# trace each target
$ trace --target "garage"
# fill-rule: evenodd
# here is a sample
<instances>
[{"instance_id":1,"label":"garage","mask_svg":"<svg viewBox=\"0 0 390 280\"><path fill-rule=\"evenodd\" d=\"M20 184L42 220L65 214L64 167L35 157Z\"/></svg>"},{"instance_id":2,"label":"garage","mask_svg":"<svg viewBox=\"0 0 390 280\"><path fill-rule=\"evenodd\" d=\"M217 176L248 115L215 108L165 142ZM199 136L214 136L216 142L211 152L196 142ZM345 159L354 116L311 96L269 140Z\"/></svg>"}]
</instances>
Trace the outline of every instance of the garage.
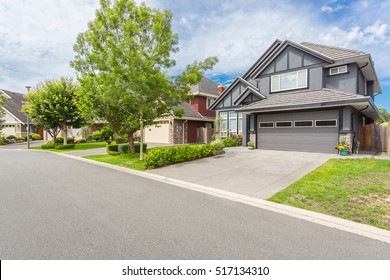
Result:
<instances>
[{"instance_id":1,"label":"garage","mask_svg":"<svg viewBox=\"0 0 390 280\"><path fill-rule=\"evenodd\" d=\"M334 149L338 142L339 120L339 110L326 110L322 111L294 112L290 113L262 114L257 115L257 147L261 149L314 152L337 153L337 150Z\"/></svg>"},{"instance_id":2,"label":"garage","mask_svg":"<svg viewBox=\"0 0 390 280\"><path fill-rule=\"evenodd\" d=\"M169 138L170 126L169 121L162 121L155 125L151 126L144 129L144 139L146 143L164 143L168 144L169 142Z\"/></svg>"}]
</instances>

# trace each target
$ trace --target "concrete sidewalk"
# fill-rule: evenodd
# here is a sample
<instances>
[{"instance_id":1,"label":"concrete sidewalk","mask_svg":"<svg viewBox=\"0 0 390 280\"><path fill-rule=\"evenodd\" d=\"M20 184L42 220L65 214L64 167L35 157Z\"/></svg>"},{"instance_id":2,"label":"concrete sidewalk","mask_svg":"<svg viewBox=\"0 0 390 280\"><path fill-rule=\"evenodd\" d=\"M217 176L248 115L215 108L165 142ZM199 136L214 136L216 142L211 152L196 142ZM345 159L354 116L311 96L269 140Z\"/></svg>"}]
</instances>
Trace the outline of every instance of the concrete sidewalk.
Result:
<instances>
[{"instance_id":1,"label":"concrete sidewalk","mask_svg":"<svg viewBox=\"0 0 390 280\"><path fill-rule=\"evenodd\" d=\"M225 148L225 154L221 155L189 162L182 163L148 171L150 173L218 189L257 198L265 199L269 197L288 186L325 162L329 159L338 155L334 154L310 153L301 152L261 150L249 150L244 147L235 147L233 148Z\"/></svg>"}]
</instances>

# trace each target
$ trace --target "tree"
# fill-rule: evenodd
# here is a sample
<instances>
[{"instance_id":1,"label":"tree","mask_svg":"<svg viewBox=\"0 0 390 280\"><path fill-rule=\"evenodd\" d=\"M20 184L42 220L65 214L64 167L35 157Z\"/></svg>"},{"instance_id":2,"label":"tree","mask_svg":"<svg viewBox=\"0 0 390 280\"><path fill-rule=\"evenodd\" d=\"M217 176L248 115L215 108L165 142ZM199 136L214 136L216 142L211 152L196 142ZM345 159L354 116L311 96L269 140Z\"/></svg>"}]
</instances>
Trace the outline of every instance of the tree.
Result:
<instances>
[{"instance_id":1,"label":"tree","mask_svg":"<svg viewBox=\"0 0 390 280\"><path fill-rule=\"evenodd\" d=\"M96 17L94 21L90 22L87 31L78 35L77 42L74 46L75 58L71 63L76 71L82 90L80 91L83 102L84 113L95 118L101 118L108 122L111 128L121 135L127 134L131 150L134 154L133 133L145 126L152 125L156 118L169 114L180 115L181 111L175 111L174 107L188 98L189 86L198 83L201 79L204 71L211 69L217 61L217 57L211 57L202 62L197 62L187 67L183 73L173 79L167 75L167 71L175 65L175 60L171 59L171 55L178 51L178 36L172 32L171 26L172 16L171 12L167 10L162 11L148 7L144 4L138 5L132 0L117 0L113 4L108 0L100 0L100 9L96 11Z\"/></svg>"},{"instance_id":2,"label":"tree","mask_svg":"<svg viewBox=\"0 0 390 280\"><path fill-rule=\"evenodd\" d=\"M71 79L62 77L60 80L48 80L39 84L29 93L25 97L25 101L23 105L23 110L35 123L37 127L44 129L53 137L53 142L55 143L57 135L60 133L61 129L67 134L68 126L79 127L84 124L84 120L81 116L80 110L78 106L78 101L76 93L77 86ZM64 137L64 144L67 144L67 137Z\"/></svg>"},{"instance_id":3,"label":"tree","mask_svg":"<svg viewBox=\"0 0 390 280\"><path fill-rule=\"evenodd\" d=\"M5 112L3 108L3 107L5 104L7 100L5 97L6 96L0 95L0 131L2 130L5 122L5 117L4 119L5 113Z\"/></svg>"},{"instance_id":4,"label":"tree","mask_svg":"<svg viewBox=\"0 0 390 280\"><path fill-rule=\"evenodd\" d=\"M382 120L378 123L389 122L390 122L390 113L384 108L380 106L378 106L378 109L380 113L381 113L384 118L383 122Z\"/></svg>"}]
</instances>

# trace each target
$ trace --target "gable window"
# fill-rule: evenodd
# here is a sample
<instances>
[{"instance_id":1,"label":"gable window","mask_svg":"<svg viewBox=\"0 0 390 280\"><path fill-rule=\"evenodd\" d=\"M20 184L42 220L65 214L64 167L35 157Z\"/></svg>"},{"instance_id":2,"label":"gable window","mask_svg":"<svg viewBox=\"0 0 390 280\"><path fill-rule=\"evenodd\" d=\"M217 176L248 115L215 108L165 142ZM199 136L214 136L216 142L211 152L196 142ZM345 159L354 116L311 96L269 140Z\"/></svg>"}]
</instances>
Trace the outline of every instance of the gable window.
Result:
<instances>
[{"instance_id":1,"label":"gable window","mask_svg":"<svg viewBox=\"0 0 390 280\"><path fill-rule=\"evenodd\" d=\"M216 99L208 98L207 99L207 110L209 108L214 101Z\"/></svg>"},{"instance_id":2,"label":"gable window","mask_svg":"<svg viewBox=\"0 0 390 280\"><path fill-rule=\"evenodd\" d=\"M276 75L271 76L271 92L274 92L288 90L303 88L307 87L307 69L299 71Z\"/></svg>"},{"instance_id":3,"label":"gable window","mask_svg":"<svg viewBox=\"0 0 390 280\"><path fill-rule=\"evenodd\" d=\"M347 65L345 65L341 66L332 68L329 69L329 75L335 75L339 74L346 73L348 69L347 70Z\"/></svg>"}]
</instances>

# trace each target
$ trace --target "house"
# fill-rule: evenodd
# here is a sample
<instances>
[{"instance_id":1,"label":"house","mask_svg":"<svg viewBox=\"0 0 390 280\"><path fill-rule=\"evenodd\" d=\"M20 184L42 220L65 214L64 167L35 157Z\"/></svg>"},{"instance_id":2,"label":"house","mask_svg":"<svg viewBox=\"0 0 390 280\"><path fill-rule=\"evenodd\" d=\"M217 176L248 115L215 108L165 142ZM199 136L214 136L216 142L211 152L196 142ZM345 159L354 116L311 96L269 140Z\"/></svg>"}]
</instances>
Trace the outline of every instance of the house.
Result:
<instances>
[{"instance_id":1,"label":"house","mask_svg":"<svg viewBox=\"0 0 390 280\"><path fill-rule=\"evenodd\" d=\"M365 52L305 42L299 44L288 40L284 41L276 40L265 52L241 77L237 77L233 82L217 99L209 108L216 111L221 118L221 124L222 136L226 136L229 130L232 134L243 132L243 146L250 141L254 143L256 148L263 149L315 152L336 153L335 147L340 141L344 140L351 145L354 151L358 146L359 140L359 128L382 117L374 103L375 95L382 92L370 53Z\"/></svg>"},{"instance_id":2,"label":"house","mask_svg":"<svg viewBox=\"0 0 390 280\"><path fill-rule=\"evenodd\" d=\"M3 129L0 131L0 135L3 136L13 135L17 137L27 136L27 115L21 111L22 107L22 103L24 99L24 94L14 92L2 89L0 89L0 94L5 96L7 101L3 107L5 114L5 121ZM38 133L37 129L32 124L30 127L32 133Z\"/></svg>"},{"instance_id":3,"label":"house","mask_svg":"<svg viewBox=\"0 0 390 280\"><path fill-rule=\"evenodd\" d=\"M204 76L201 81L196 85L192 86L190 92L193 98L189 99L176 107L175 109L181 109L185 112L182 117L178 118L171 116L156 120L158 124L144 128L144 139L146 143L184 144L187 143L205 143L210 141L212 132L211 131L215 118L215 112L207 108L216 100L223 88Z\"/></svg>"}]
</instances>

